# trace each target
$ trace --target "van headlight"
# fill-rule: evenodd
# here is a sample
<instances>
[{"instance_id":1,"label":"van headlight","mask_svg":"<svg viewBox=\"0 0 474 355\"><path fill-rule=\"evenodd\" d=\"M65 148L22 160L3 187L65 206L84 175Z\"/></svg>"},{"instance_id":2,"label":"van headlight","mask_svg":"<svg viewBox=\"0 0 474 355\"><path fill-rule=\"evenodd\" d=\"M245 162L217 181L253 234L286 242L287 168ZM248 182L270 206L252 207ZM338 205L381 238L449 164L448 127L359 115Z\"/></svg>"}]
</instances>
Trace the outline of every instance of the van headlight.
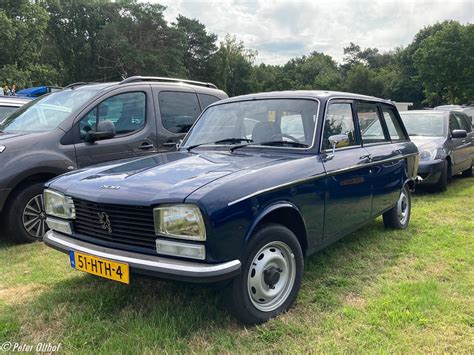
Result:
<instances>
[{"instance_id":1,"label":"van headlight","mask_svg":"<svg viewBox=\"0 0 474 355\"><path fill-rule=\"evenodd\" d=\"M155 234L168 237L182 239L198 241L206 241L206 234L204 222L200 209L196 205L188 204L182 204L180 205L167 205L154 208L154 214Z\"/></svg>"},{"instance_id":2,"label":"van headlight","mask_svg":"<svg viewBox=\"0 0 474 355\"><path fill-rule=\"evenodd\" d=\"M75 209L74 204L72 198L68 197L61 193L53 190L46 189L44 192L44 203L45 211L47 215L53 216L65 219L75 219Z\"/></svg>"}]
</instances>

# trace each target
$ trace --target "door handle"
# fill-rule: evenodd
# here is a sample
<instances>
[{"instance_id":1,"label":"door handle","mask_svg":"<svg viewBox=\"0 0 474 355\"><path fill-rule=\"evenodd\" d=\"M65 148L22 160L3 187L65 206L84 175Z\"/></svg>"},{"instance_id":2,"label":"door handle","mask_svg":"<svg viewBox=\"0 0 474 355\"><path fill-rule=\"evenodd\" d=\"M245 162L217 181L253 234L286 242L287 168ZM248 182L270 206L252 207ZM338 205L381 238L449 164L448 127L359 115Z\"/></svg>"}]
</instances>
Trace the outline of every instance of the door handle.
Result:
<instances>
[{"instance_id":1,"label":"door handle","mask_svg":"<svg viewBox=\"0 0 474 355\"><path fill-rule=\"evenodd\" d=\"M145 150L153 149L155 145L148 143L145 142L141 144L138 148L138 149Z\"/></svg>"},{"instance_id":2,"label":"door handle","mask_svg":"<svg viewBox=\"0 0 474 355\"><path fill-rule=\"evenodd\" d=\"M163 146L169 147L176 146L176 143L174 142L166 142L162 144L164 145Z\"/></svg>"},{"instance_id":3,"label":"door handle","mask_svg":"<svg viewBox=\"0 0 474 355\"><path fill-rule=\"evenodd\" d=\"M361 160L365 159L369 160L369 163L372 159L372 155L371 154L368 154L360 156L359 160L360 159Z\"/></svg>"}]
</instances>

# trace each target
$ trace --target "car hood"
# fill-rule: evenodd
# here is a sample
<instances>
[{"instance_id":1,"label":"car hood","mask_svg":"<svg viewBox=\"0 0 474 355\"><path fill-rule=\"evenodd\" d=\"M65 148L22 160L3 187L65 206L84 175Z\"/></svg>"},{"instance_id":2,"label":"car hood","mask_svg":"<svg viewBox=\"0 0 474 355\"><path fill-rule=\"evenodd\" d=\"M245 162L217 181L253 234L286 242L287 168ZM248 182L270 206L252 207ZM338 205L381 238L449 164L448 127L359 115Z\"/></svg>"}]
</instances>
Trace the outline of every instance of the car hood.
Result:
<instances>
[{"instance_id":1,"label":"car hood","mask_svg":"<svg viewBox=\"0 0 474 355\"><path fill-rule=\"evenodd\" d=\"M0 144L4 143L11 140L15 140L22 139L22 137L29 136L32 134L40 134L38 133L2 133L4 132L0 133Z\"/></svg>"},{"instance_id":2,"label":"car hood","mask_svg":"<svg viewBox=\"0 0 474 355\"><path fill-rule=\"evenodd\" d=\"M430 137L414 136L410 136L410 140L416 145L419 150L421 149L440 148L442 147L446 139L445 137Z\"/></svg>"},{"instance_id":3,"label":"car hood","mask_svg":"<svg viewBox=\"0 0 474 355\"><path fill-rule=\"evenodd\" d=\"M73 197L101 203L129 204L146 206L165 202L170 203L183 202L188 195L209 183L225 176L245 169L263 167L285 159L285 155L257 154L238 154L220 151L207 151L198 153L174 152L150 156L143 158L124 161L69 173L54 180L50 183L50 187Z\"/></svg>"}]
</instances>

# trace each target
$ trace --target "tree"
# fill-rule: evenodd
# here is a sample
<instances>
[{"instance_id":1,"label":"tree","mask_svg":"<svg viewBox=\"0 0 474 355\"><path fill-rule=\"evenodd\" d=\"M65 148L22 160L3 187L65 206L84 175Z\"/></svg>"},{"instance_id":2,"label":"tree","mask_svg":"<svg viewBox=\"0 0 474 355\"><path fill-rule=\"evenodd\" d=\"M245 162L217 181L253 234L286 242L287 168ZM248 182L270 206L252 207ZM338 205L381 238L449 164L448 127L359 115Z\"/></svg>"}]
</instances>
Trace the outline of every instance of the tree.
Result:
<instances>
[{"instance_id":1,"label":"tree","mask_svg":"<svg viewBox=\"0 0 474 355\"><path fill-rule=\"evenodd\" d=\"M354 65L347 74L347 79L345 80L343 88L347 91L361 94L377 96L381 96L381 94L385 89L383 81L377 76L375 72L366 66L360 63Z\"/></svg>"},{"instance_id":2,"label":"tree","mask_svg":"<svg viewBox=\"0 0 474 355\"><path fill-rule=\"evenodd\" d=\"M439 104L441 100L450 104L463 103L471 99L474 92L474 54L474 32L472 29L473 25L462 26L457 22L448 22L443 24L442 28L435 33L425 38L418 48L415 52L413 57L415 66L422 78L424 90L428 103Z\"/></svg>"}]
</instances>

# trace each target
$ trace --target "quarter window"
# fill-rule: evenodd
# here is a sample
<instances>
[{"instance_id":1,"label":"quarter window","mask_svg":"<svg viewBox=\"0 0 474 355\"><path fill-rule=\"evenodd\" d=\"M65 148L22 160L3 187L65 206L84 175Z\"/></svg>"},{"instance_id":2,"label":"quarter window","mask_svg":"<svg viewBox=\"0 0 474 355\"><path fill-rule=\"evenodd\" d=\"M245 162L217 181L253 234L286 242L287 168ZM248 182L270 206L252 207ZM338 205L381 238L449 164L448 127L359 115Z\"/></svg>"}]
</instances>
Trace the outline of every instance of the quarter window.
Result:
<instances>
[{"instance_id":1,"label":"quarter window","mask_svg":"<svg viewBox=\"0 0 474 355\"><path fill-rule=\"evenodd\" d=\"M102 102L90 111L79 123L81 138L83 140L88 131L96 132L98 122L108 120L114 123L117 136L131 133L140 130L144 127L145 123L146 97L144 92L131 92L114 96L107 99Z\"/></svg>"},{"instance_id":2,"label":"quarter window","mask_svg":"<svg viewBox=\"0 0 474 355\"><path fill-rule=\"evenodd\" d=\"M159 95L159 101L161 117L163 125L168 131L175 133L186 133L190 129L194 122L201 112L198 99L195 93L177 92L161 92Z\"/></svg>"},{"instance_id":3,"label":"quarter window","mask_svg":"<svg viewBox=\"0 0 474 355\"><path fill-rule=\"evenodd\" d=\"M330 149L329 137L342 134L348 136L348 143L342 143L346 146L353 146L358 145L356 139L354 122L353 118L352 105L349 103L330 103L327 112L324 125L323 144L323 149Z\"/></svg>"},{"instance_id":4,"label":"quarter window","mask_svg":"<svg viewBox=\"0 0 474 355\"><path fill-rule=\"evenodd\" d=\"M376 143L389 141L385 136L382 124L378 113L377 106L373 104L359 103L357 106L357 113L361 130L362 142L366 144Z\"/></svg>"},{"instance_id":5,"label":"quarter window","mask_svg":"<svg viewBox=\"0 0 474 355\"><path fill-rule=\"evenodd\" d=\"M407 138L405 135L397 118L394 111L390 108L386 107L382 107L382 110L387 127L390 137L392 141L396 141L407 140Z\"/></svg>"},{"instance_id":6,"label":"quarter window","mask_svg":"<svg viewBox=\"0 0 474 355\"><path fill-rule=\"evenodd\" d=\"M198 94L199 100L201 104L201 108L204 110L206 107L215 102L220 100L220 99L212 95L204 94Z\"/></svg>"}]
</instances>

